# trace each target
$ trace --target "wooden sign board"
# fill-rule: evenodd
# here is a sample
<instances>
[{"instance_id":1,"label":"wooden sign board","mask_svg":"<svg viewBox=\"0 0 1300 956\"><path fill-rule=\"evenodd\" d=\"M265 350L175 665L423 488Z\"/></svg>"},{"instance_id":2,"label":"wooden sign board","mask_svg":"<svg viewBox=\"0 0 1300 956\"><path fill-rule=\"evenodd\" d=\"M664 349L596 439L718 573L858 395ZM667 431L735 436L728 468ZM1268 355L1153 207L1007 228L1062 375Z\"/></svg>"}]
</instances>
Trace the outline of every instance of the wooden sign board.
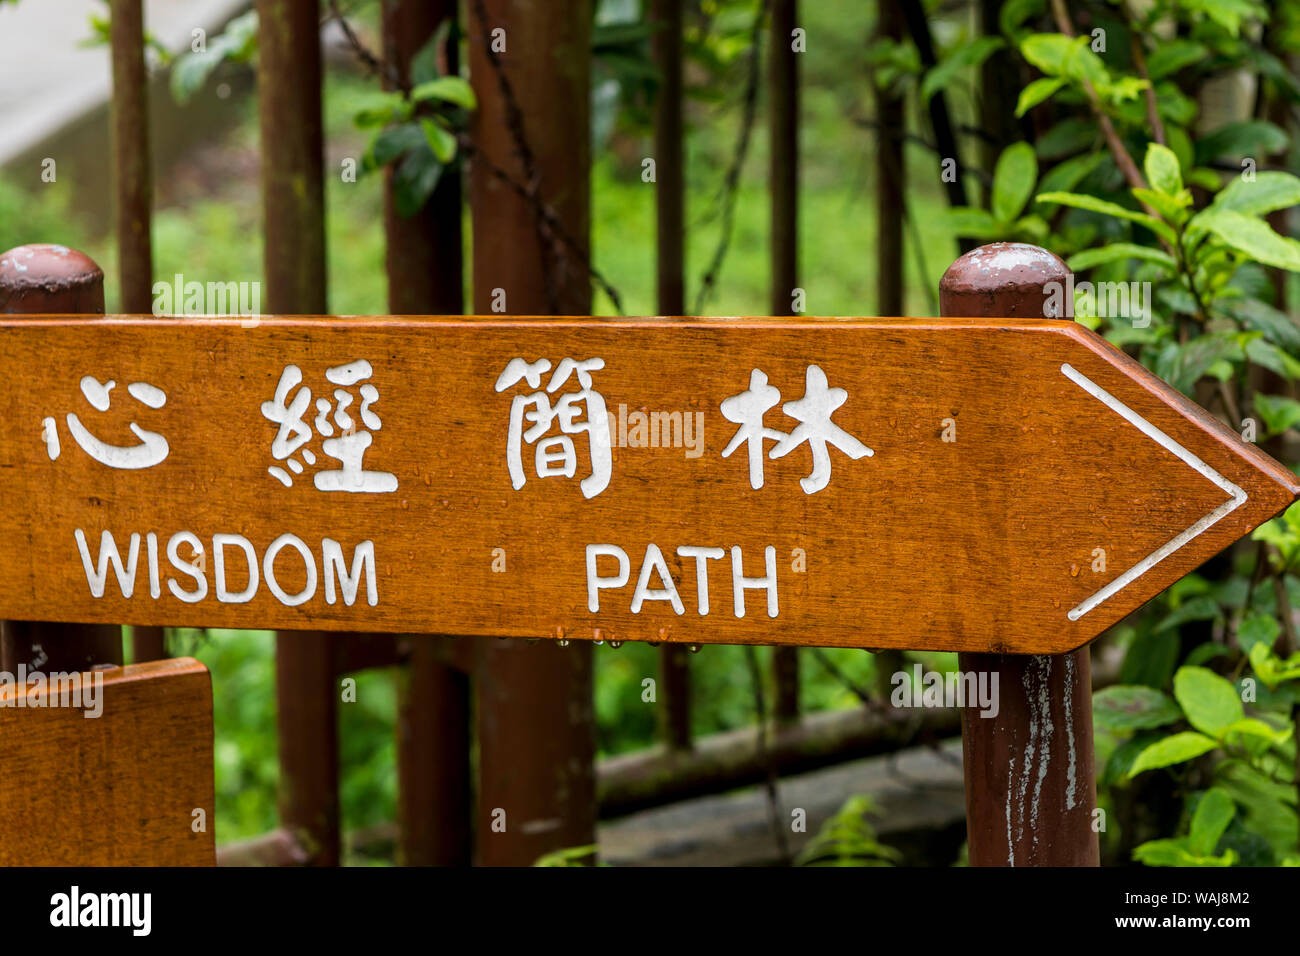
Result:
<instances>
[{"instance_id":1,"label":"wooden sign board","mask_svg":"<svg viewBox=\"0 0 1300 956\"><path fill-rule=\"evenodd\" d=\"M32 319L0 322L6 372L0 402L0 615L11 619L415 632L573 639L786 644L1049 653L1077 648L1298 497L1297 478L1102 340L1075 324L1040 320L531 320L287 318L254 320Z\"/></svg>"},{"instance_id":2,"label":"wooden sign board","mask_svg":"<svg viewBox=\"0 0 1300 956\"><path fill-rule=\"evenodd\" d=\"M7 675L0 687L0 810L0 866L215 866L212 694L208 671L195 659L180 658L91 672L43 675L29 684L27 674Z\"/></svg>"}]
</instances>

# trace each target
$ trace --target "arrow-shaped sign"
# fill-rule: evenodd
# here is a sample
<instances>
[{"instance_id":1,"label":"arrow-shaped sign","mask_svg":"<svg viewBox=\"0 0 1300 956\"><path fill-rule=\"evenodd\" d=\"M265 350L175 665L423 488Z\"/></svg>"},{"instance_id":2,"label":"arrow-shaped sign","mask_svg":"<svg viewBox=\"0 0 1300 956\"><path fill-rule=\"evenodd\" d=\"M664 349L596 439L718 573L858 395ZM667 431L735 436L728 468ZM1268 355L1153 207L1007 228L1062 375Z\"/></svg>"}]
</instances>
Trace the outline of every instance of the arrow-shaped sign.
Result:
<instances>
[{"instance_id":1,"label":"arrow-shaped sign","mask_svg":"<svg viewBox=\"0 0 1300 956\"><path fill-rule=\"evenodd\" d=\"M8 320L0 325L7 374L0 395L0 615L6 618L247 627L298 627L585 639L833 645L1043 653L1077 648L1297 499L1296 477L1094 334L1072 323L1035 320L560 320L270 318L264 320ZM85 379L123 384L92 407L80 385Z\"/></svg>"}]
</instances>

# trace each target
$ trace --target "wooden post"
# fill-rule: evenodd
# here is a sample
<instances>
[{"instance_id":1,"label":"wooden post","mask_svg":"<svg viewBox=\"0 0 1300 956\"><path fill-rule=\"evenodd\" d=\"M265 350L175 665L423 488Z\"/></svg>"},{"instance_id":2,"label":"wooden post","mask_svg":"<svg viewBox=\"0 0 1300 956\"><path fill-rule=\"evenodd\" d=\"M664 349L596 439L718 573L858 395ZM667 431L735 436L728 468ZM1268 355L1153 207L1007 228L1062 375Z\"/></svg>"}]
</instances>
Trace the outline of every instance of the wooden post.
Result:
<instances>
[{"instance_id":1,"label":"wooden post","mask_svg":"<svg viewBox=\"0 0 1300 956\"><path fill-rule=\"evenodd\" d=\"M540 220L537 208L491 170L493 166L538 193L585 255L589 231L589 93L591 5L587 0L565 0L544 5L524 0L469 0L468 17L471 77L479 105L471 130L478 152L471 174L474 308L477 313L587 315L591 306L590 278L577 253ZM545 852L593 843L595 822L594 733L591 648L587 641L527 643L519 640L479 640L475 676L479 770L476 861L485 865L529 865ZM507 563L518 541L502 540Z\"/></svg>"},{"instance_id":2,"label":"wooden post","mask_svg":"<svg viewBox=\"0 0 1300 956\"><path fill-rule=\"evenodd\" d=\"M386 267L389 280L388 298L390 313L403 315L463 313L462 191L460 169L455 164L445 167L426 206L408 219L397 212L391 186L385 188ZM426 44L445 20L453 24L445 50L441 52L444 73L455 74L459 68L455 0L385 0L383 7L383 36L385 59L405 84L410 82L409 72L412 59ZM386 170L386 184L391 182L392 169Z\"/></svg>"},{"instance_id":3,"label":"wooden post","mask_svg":"<svg viewBox=\"0 0 1300 956\"><path fill-rule=\"evenodd\" d=\"M96 263L84 254L60 245L34 244L12 249L0 255L0 314L58 314L63 313L103 315L104 309L103 273ZM60 624L10 621L0 623L0 669L14 674L21 663L30 671L85 671L99 664L122 664L121 626L100 624Z\"/></svg>"},{"instance_id":4,"label":"wooden post","mask_svg":"<svg viewBox=\"0 0 1300 956\"><path fill-rule=\"evenodd\" d=\"M151 188L147 88L148 80L144 58L144 29L142 0L111 0L112 99L114 175L119 278L121 290L122 313L148 314L152 311Z\"/></svg>"},{"instance_id":5,"label":"wooden post","mask_svg":"<svg viewBox=\"0 0 1300 956\"><path fill-rule=\"evenodd\" d=\"M258 0L260 54L258 80L263 189L265 298L268 310L291 314L325 314L326 307L323 165L319 7L315 0ZM336 865L339 861L337 682L331 637L319 632L278 632L276 648L281 821L314 865Z\"/></svg>"},{"instance_id":6,"label":"wooden post","mask_svg":"<svg viewBox=\"0 0 1300 956\"><path fill-rule=\"evenodd\" d=\"M770 35L769 88L770 99L771 269L770 309L773 316L793 314L794 291L798 284L798 168L799 132L798 53L794 52L792 34L797 25L797 0L774 0ZM772 661L775 690L774 715L777 722L791 722L799 717L799 656L796 648L774 648Z\"/></svg>"},{"instance_id":7,"label":"wooden post","mask_svg":"<svg viewBox=\"0 0 1300 956\"><path fill-rule=\"evenodd\" d=\"M1021 85L1021 68L1018 58L1007 49L995 50L980 66L980 128L983 134L979 141L980 165L990 176L983 193L985 208L991 207L991 177L1001 152L1012 143L1020 139L1033 140L1032 122L1028 116L1017 119L1008 105L1016 100ZM977 13L981 35L988 37L1001 37L1000 15L1004 5L1002 0L979 0Z\"/></svg>"},{"instance_id":8,"label":"wooden post","mask_svg":"<svg viewBox=\"0 0 1300 956\"><path fill-rule=\"evenodd\" d=\"M987 673L996 683L997 715L984 717L978 705L963 707L962 728L969 853L971 866L1098 866L1099 844L1093 813L1096 806L1089 647L1063 655L1041 656L962 653L957 657L962 672ZM999 242L964 254L947 270L940 283L940 310L945 317L1046 317L1047 283L1064 283L1070 270L1059 258L1036 246Z\"/></svg>"},{"instance_id":9,"label":"wooden post","mask_svg":"<svg viewBox=\"0 0 1300 956\"><path fill-rule=\"evenodd\" d=\"M654 147L656 166L656 210L657 308L660 315L676 316L685 314L684 275L684 197L683 99L683 21L682 0L653 0L651 11L653 56L661 77L655 109ZM659 725L662 740L669 749L686 749L692 745L690 664L688 648L668 643L659 649L660 692Z\"/></svg>"},{"instance_id":10,"label":"wooden post","mask_svg":"<svg viewBox=\"0 0 1300 956\"><path fill-rule=\"evenodd\" d=\"M407 666L398 676L399 710L397 720L399 859L405 865L467 865L471 859L470 692L468 677L441 658L443 637L423 635L410 638ZM455 164L445 168L427 205L412 217L402 217L396 209L389 169L385 189L385 228L389 310L393 315L454 314L463 313L463 277L460 173ZM454 28L457 4L453 1L384 0L383 33L385 59L403 84L410 84L410 62L448 18L454 26L442 55L444 73L457 73L458 45Z\"/></svg>"},{"instance_id":11,"label":"wooden post","mask_svg":"<svg viewBox=\"0 0 1300 956\"><path fill-rule=\"evenodd\" d=\"M875 87L877 130L876 179L877 232L876 253L877 314L883 316L904 316L904 221L907 214L905 196L905 97L894 90ZM903 34L903 22L897 3L880 3L878 7L877 38L901 41Z\"/></svg>"},{"instance_id":12,"label":"wooden post","mask_svg":"<svg viewBox=\"0 0 1300 956\"><path fill-rule=\"evenodd\" d=\"M146 315L152 312L152 254L151 231L152 191L148 101L148 78L144 55L144 24L142 0L112 0L110 34L112 66L112 126L115 215L121 312ZM167 657L164 628L136 626L131 629L132 660L136 663Z\"/></svg>"}]
</instances>

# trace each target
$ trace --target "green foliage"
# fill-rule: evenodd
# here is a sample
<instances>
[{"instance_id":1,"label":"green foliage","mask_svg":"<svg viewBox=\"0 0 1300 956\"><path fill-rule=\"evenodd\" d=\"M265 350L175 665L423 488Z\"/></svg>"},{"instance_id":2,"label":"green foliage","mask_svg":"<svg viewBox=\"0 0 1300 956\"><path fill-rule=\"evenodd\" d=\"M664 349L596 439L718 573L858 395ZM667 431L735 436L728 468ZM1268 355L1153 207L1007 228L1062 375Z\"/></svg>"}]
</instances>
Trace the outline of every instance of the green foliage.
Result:
<instances>
[{"instance_id":1,"label":"green foliage","mask_svg":"<svg viewBox=\"0 0 1300 956\"><path fill-rule=\"evenodd\" d=\"M1300 273L1300 242L1275 230L1266 216L1300 205L1300 177L1266 165L1295 148L1267 111L1205 123L1198 113L1205 85L1235 70L1254 74L1263 101L1295 110L1300 89L1276 55L1300 48L1292 14L1274 33L1268 6L1248 0L1156 0L1123 22L1106 22L1107 50L1098 55L1087 38L1033 32L1030 1L1002 21L1004 35L1039 74L1020 94L1017 115L1052 115L1051 126L1035 145L1042 167L1032 206L1049 225L1047 245L1092 282L1148 283L1152 308L1143 319L1076 305L1076 314L1184 393L1213 401L1215 411L1256 441L1274 440L1300 428L1300 403L1275 383L1261 393L1256 383L1300 378L1300 326L1276 297L1269 270ZM1095 694L1094 708L1100 745L1111 752L1100 782L1103 800L1117 788L1158 789L1163 780L1190 797L1185 833L1141 834L1133 858L1148 865L1208 866L1270 864L1295 855L1296 785L1294 725L1300 713L1300 648L1283 624L1300 585L1292 575L1300 558L1300 510L1294 509L1255 532L1255 551L1172 588L1122 628L1128 646L1119 686ZM1075 24L1109 18L1106 4L1086 2L1068 7ZM1010 224L993 217L1003 228L997 238L1012 238ZM1145 52L1145 72L1132 51Z\"/></svg>"},{"instance_id":2,"label":"green foliage","mask_svg":"<svg viewBox=\"0 0 1300 956\"><path fill-rule=\"evenodd\" d=\"M202 51L189 50L175 59L170 77L171 91L176 102L183 104L189 101L223 62L248 63L255 59L258 47L257 38L257 11L250 11L231 20L222 33L209 39Z\"/></svg>"},{"instance_id":3,"label":"green foliage","mask_svg":"<svg viewBox=\"0 0 1300 956\"><path fill-rule=\"evenodd\" d=\"M929 101L939 90L948 86L958 75L961 71L979 66L992 54L1006 45L1000 37L980 37L961 44L951 55L946 57L925 73L920 86L920 96L923 101Z\"/></svg>"},{"instance_id":4,"label":"green foliage","mask_svg":"<svg viewBox=\"0 0 1300 956\"><path fill-rule=\"evenodd\" d=\"M901 861L902 856L896 849L879 843L877 833L867 817L881 814L878 805L868 794L850 797L841 808L804 847L795 860L795 866L872 867L890 867Z\"/></svg>"},{"instance_id":5,"label":"green foliage","mask_svg":"<svg viewBox=\"0 0 1300 956\"><path fill-rule=\"evenodd\" d=\"M595 844L562 849L545 854L534 861L533 867L588 867L594 865L605 865L595 863L599 847Z\"/></svg>"},{"instance_id":6,"label":"green foliage","mask_svg":"<svg viewBox=\"0 0 1300 956\"><path fill-rule=\"evenodd\" d=\"M1094 720L1099 728L1114 732L1121 732L1159 727L1178 721L1182 715L1178 706L1163 692L1149 687L1120 685L1103 689L1093 695Z\"/></svg>"},{"instance_id":7,"label":"green foliage","mask_svg":"<svg viewBox=\"0 0 1300 956\"><path fill-rule=\"evenodd\" d=\"M413 60L413 87L408 91L375 91L355 109L354 122L358 128L373 131L362 158L361 173L368 174L391 166L394 206L400 216L410 218L425 206L447 167L455 160L458 150L458 134L466 128L468 114L478 107L469 82L457 75L438 75L434 52L446 40L446 29L436 32Z\"/></svg>"},{"instance_id":8,"label":"green foliage","mask_svg":"<svg viewBox=\"0 0 1300 956\"><path fill-rule=\"evenodd\" d=\"M1224 789L1214 787L1199 795L1188 833L1185 837L1148 841L1135 848L1134 860L1150 866L1224 867L1234 865L1239 859L1238 853L1229 847L1220 855L1214 855L1226 830L1236 814L1236 807L1232 798Z\"/></svg>"},{"instance_id":9,"label":"green foliage","mask_svg":"<svg viewBox=\"0 0 1300 956\"><path fill-rule=\"evenodd\" d=\"M980 239L1012 238L1032 242L1043 242L1047 233L1047 224L1037 215L1021 216L1038 180L1038 160L1033 147L1028 142L1019 142L1007 147L1001 154L995 167L992 184L991 210L968 206L952 208L946 213L946 224L957 235Z\"/></svg>"},{"instance_id":10,"label":"green foliage","mask_svg":"<svg viewBox=\"0 0 1300 956\"><path fill-rule=\"evenodd\" d=\"M105 7L103 12L92 11L89 15L90 36L81 42L81 46L92 47L109 45L111 41L109 8L110 0L99 0ZM146 29L144 33L145 48L152 54L157 63L164 66L170 64L173 58L171 52L159 41L154 33ZM0 0L0 3L7 2L17 3L17 0Z\"/></svg>"}]
</instances>

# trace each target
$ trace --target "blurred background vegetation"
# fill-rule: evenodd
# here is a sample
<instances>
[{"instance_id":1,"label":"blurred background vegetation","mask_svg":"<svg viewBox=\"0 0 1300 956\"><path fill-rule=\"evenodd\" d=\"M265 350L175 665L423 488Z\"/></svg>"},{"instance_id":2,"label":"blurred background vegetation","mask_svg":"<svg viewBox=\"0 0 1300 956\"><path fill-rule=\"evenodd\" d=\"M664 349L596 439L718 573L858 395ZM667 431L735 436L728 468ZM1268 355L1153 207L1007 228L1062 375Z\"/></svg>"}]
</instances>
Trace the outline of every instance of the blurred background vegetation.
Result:
<instances>
[{"instance_id":1,"label":"blurred background vegetation","mask_svg":"<svg viewBox=\"0 0 1300 956\"><path fill-rule=\"evenodd\" d=\"M1149 282L1155 289L1153 322L1144 328L1076 301L1076 316L1240 431L1250 419L1265 449L1290 465L1298 460L1300 329L1295 310L1300 254L1287 213L1300 199L1295 129L1300 128L1300 6L1292 0L1023 0L897 4L921 11L934 56L927 64L911 27L893 40L876 35L880 3L805 0L798 10L810 53L801 59L800 278L810 315L873 315L877 305L874 87L887 86L906 96L904 313L933 316L939 277L965 243L1015 238L1045 245L1093 280ZM1297 858L1295 726L1300 725L1300 652L1293 609L1300 597L1300 511L1294 511L1153 601L1102 639L1124 652L1119 684L1095 696L1099 802L1114 820L1101 839L1106 860L1163 865L1277 863ZM637 0L600 0L596 20L608 44L593 66L592 248L594 265L621 293L628 314L654 314L654 187L642 181L642 158L651 155L643 5ZM229 82L233 119L206 130L201 144L159 173L154 226L155 274L256 281L262 270L259 162L275 158L275 144L258 142L256 99L246 67L230 62L207 81ZM740 139L750 44L760 0L695 0L687 5L687 300L691 303L724 230L724 178ZM273 641L270 632L176 630L170 634L171 652L198 656L212 671L216 709L217 831L221 843L265 832L277 824ZM330 311L344 315L386 312L382 176L347 181L326 176ZM395 818L394 675L374 671L357 674L357 703L339 709L344 827L357 828ZM765 314L769 309L770 259L767 125L759 120L739 177L729 254L704 311L714 315ZM105 267L109 311L118 304L112 238L61 190L30 189L0 178L0 249L39 239L81 248ZM598 744L602 756L645 747L655 742L655 709L641 702L641 680L658 672L653 647L595 647ZM692 656L692 717L696 735L753 724L756 703L743 648L711 646ZM327 58L324 90L327 170L365 154L375 133L357 124L378 85L344 49ZM870 652L825 650L841 679L808 654L800 672L805 712L861 706L851 688L888 686ZM935 103L941 101L964 158L957 168L969 205L952 209L936 148ZM376 47L376 4L346 5L359 33ZM935 670L955 669L955 655L907 654ZM597 292L594 311L613 312L611 300Z\"/></svg>"}]
</instances>

